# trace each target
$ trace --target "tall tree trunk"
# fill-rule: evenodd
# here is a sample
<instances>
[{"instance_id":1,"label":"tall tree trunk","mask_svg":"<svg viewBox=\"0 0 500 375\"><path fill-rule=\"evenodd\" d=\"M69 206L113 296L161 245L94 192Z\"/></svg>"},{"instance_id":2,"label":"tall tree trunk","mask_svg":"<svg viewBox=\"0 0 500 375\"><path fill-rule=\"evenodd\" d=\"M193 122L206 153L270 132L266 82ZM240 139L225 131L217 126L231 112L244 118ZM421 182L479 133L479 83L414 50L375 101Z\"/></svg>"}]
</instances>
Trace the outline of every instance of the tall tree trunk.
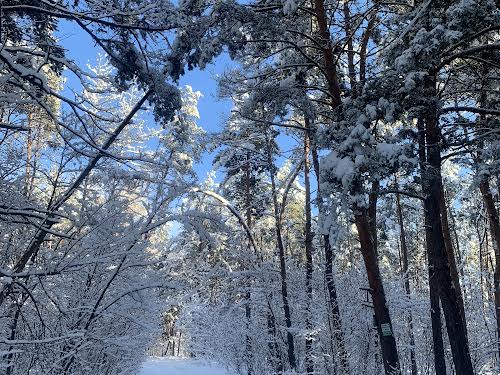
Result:
<instances>
[{"instance_id":1,"label":"tall tree trunk","mask_svg":"<svg viewBox=\"0 0 500 375\"><path fill-rule=\"evenodd\" d=\"M451 277L457 296L458 303L463 322L466 322L464 302L459 279L459 274L456 261L455 252L452 241L449 222L448 217L448 212L445 199L444 188L442 181L441 180L440 188L440 192L439 199L440 203L441 221L443 232L443 237L445 245L446 254L447 254ZM467 330L465 333L467 334Z\"/></svg>"},{"instance_id":2,"label":"tall tree trunk","mask_svg":"<svg viewBox=\"0 0 500 375\"><path fill-rule=\"evenodd\" d=\"M27 131L26 154L26 161L25 174L26 174L24 183L23 192L26 197L30 196L32 180L32 175L34 175L34 170L32 166L33 161L32 160L34 137L32 133L33 132L32 121L32 115L31 112L28 116L28 124L29 130Z\"/></svg>"},{"instance_id":3,"label":"tall tree trunk","mask_svg":"<svg viewBox=\"0 0 500 375\"><path fill-rule=\"evenodd\" d=\"M371 235L373 240L373 244L375 252L378 257L378 246L377 223L377 211L378 195L378 191L380 187L380 182L377 180L372 182L370 191L369 196L369 203L367 213L370 226Z\"/></svg>"},{"instance_id":4,"label":"tall tree trunk","mask_svg":"<svg viewBox=\"0 0 500 375\"><path fill-rule=\"evenodd\" d=\"M319 34L322 40L323 46L322 54L328 87L328 92L330 96L332 109L335 110L341 103L340 85L338 79L337 69L335 64L334 55L324 2L324 0L314 0L313 3ZM341 369L343 373L349 374L348 354L346 348L344 335L341 321L340 310L338 305L336 287L333 275L333 262L334 256L330 241L329 234L323 235L323 242L325 257L325 277L330 303L334 334L339 356ZM317 194L318 210L322 213L322 197L320 191L320 171L318 153L313 139L312 144L312 151L313 163L317 179L318 187Z\"/></svg>"},{"instance_id":5,"label":"tall tree trunk","mask_svg":"<svg viewBox=\"0 0 500 375\"><path fill-rule=\"evenodd\" d=\"M270 298L268 298L268 305L267 322L268 334L274 339L268 342L268 349L271 354L271 365L275 370L277 374L281 374L283 371L283 362L280 353L279 346L276 340L277 334L276 325L276 321L271 307Z\"/></svg>"},{"instance_id":6,"label":"tall tree trunk","mask_svg":"<svg viewBox=\"0 0 500 375\"><path fill-rule=\"evenodd\" d=\"M408 252L406 240L406 236L401 205L400 194L396 193L397 214L400 230L401 258L401 271L403 276L405 292L409 301L411 298L411 294L409 278L408 271ZM407 323L408 321L409 331L410 351L411 371L412 375L417 375L418 373L417 365L415 355L415 339L414 335L412 314L410 309L408 316Z\"/></svg>"},{"instance_id":7,"label":"tall tree trunk","mask_svg":"<svg viewBox=\"0 0 500 375\"><path fill-rule=\"evenodd\" d=\"M378 191L381 183L377 180L372 182L369 197L368 207L366 210L356 206L354 208L356 225L367 272L377 323L377 327L380 340L383 361L385 372L391 374L400 373L399 361L396 343L393 333L389 311L386 305L386 300L379 268L378 259L377 213Z\"/></svg>"},{"instance_id":8,"label":"tall tree trunk","mask_svg":"<svg viewBox=\"0 0 500 375\"><path fill-rule=\"evenodd\" d=\"M456 284L453 279L443 232L441 209L444 205L442 201L441 152L441 136L438 124L437 109L428 108L425 120L425 129L427 158L424 173L422 177L425 209L431 233L431 244L436 256L436 271L437 283L445 320L455 368L458 375L466 375L473 374L473 368L468 345L466 323L463 319L462 309L460 303L459 290L456 290ZM435 78L430 78L427 83L427 92L430 98L437 98L435 87Z\"/></svg>"},{"instance_id":9,"label":"tall tree trunk","mask_svg":"<svg viewBox=\"0 0 500 375\"><path fill-rule=\"evenodd\" d=\"M352 207L355 214L355 219L361 245L361 249L367 272L375 308L375 314L378 320L379 324L383 324L387 330L384 329L385 336L380 334L380 339L384 366L386 373L400 373L399 362L396 343L393 333L388 309L386 303L377 257L376 215L376 191L379 188L376 181L372 186L372 192L375 196L370 196L371 203L369 210L358 207ZM332 109L336 109L341 103L340 86L334 56L326 12L323 0L314 0L314 7L318 28L318 32L324 45L322 50L325 73L328 85L328 89L331 99L331 105ZM369 31L364 35L369 36Z\"/></svg>"},{"instance_id":10,"label":"tall tree trunk","mask_svg":"<svg viewBox=\"0 0 500 375\"><path fill-rule=\"evenodd\" d=\"M337 299L337 294L335 280L333 274L333 265L334 257L333 250L330 243L330 239L328 234L323 234L323 245L325 258L324 273L325 280L329 299L331 315L332 315L333 335L337 349L341 370L343 374L350 374L349 367L348 358L339 306ZM318 152L310 129L308 133L310 138L312 159L317 181L317 194L316 198L317 202L318 210L321 216L323 210L322 199L320 185L320 172Z\"/></svg>"},{"instance_id":11,"label":"tall tree trunk","mask_svg":"<svg viewBox=\"0 0 500 375\"><path fill-rule=\"evenodd\" d=\"M494 278L494 298L497 328L497 347L500 357L500 223L498 210L497 210L491 190L488 179L484 178L480 183L480 189L487 211L491 234L495 257Z\"/></svg>"},{"instance_id":12,"label":"tall tree trunk","mask_svg":"<svg viewBox=\"0 0 500 375\"><path fill-rule=\"evenodd\" d=\"M311 212L311 198L310 175L310 162L309 158L310 150L310 141L307 129L309 129L309 120L305 118L306 130L304 133L304 173L305 195L305 244L306 266L306 293L307 299L306 326L307 334L305 344L306 360L306 374L314 374L314 364L312 358L312 340L311 336L312 324L311 322L312 314L311 310L313 301L312 297L313 257L312 259L313 245L312 223Z\"/></svg>"},{"instance_id":13,"label":"tall tree trunk","mask_svg":"<svg viewBox=\"0 0 500 375\"><path fill-rule=\"evenodd\" d=\"M292 370L296 370L296 362L294 340L291 330L292 325L291 320L291 313L288 298L287 273L286 266L286 256L282 236L282 225L280 211L280 207L278 203L277 191L275 177L270 140L267 138L267 154L270 172L270 176L272 192L273 206L274 210L275 226L277 244L280 267L281 287L281 291L283 303L283 307L285 319L285 323L287 328L287 346L289 363Z\"/></svg>"},{"instance_id":14,"label":"tall tree trunk","mask_svg":"<svg viewBox=\"0 0 500 375\"><path fill-rule=\"evenodd\" d=\"M247 329L246 338L246 346L247 368L247 375L253 375L253 362L252 347L251 338L248 332L250 327L251 317L251 294L250 290L251 284L251 280L247 280L249 290L245 293L245 297L246 301L245 308L246 325ZM251 214L251 177L250 154L251 153L247 152L246 157L245 180L245 188L246 210L246 221L248 229L251 230L252 221ZM251 244L249 244L248 251L251 252ZM244 267L247 268L248 266Z\"/></svg>"},{"instance_id":15,"label":"tall tree trunk","mask_svg":"<svg viewBox=\"0 0 500 375\"><path fill-rule=\"evenodd\" d=\"M423 202L424 208L424 221L428 267L429 279L430 308L432 331L435 375L446 375L446 365L444 351L444 346L442 333L441 312L439 297L439 289L437 271L438 260L432 243L432 232L429 221L428 209L427 208L431 203L429 197L426 197ZM422 120L418 120L419 146L419 159L422 176L426 167L427 154L425 140L425 134L424 125Z\"/></svg>"},{"instance_id":16,"label":"tall tree trunk","mask_svg":"<svg viewBox=\"0 0 500 375\"><path fill-rule=\"evenodd\" d=\"M371 293L380 341L383 363L386 374L401 374L400 370L398 354L395 338L393 334L392 324L385 296L377 255L375 244L372 234L372 229L367 208L361 207L354 207L355 221L361 246L361 250L364 261Z\"/></svg>"},{"instance_id":17,"label":"tall tree trunk","mask_svg":"<svg viewBox=\"0 0 500 375\"><path fill-rule=\"evenodd\" d=\"M328 86L328 92L331 98L331 104L332 108L335 108L341 104L340 86L336 67L330 34L325 7L324 6L324 0L314 0L314 5L319 35L323 44L322 52L324 63L324 69Z\"/></svg>"},{"instance_id":18,"label":"tall tree trunk","mask_svg":"<svg viewBox=\"0 0 500 375\"><path fill-rule=\"evenodd\" d=\"M493 290L494 292L494 298L495 312L497 327L497 348L500 360L500 226L499 213L495 205L495 201L490 186L489 176L480 176L481 180L479 186L482 197L486 208L495 258L495 264L493 268L494 282ZM484 147L484 141L480 139L478 146L479 153L474 157L473 157L475 162L479 167L482 162L481 151ZM480 102L481 106L487 106L488 100L487 91L483 91L480 96ZM485 77L488 76L489 67L485 65L482 70ZM481 123L486 123L487 119L485 115L481 113L480 118ZM487 88L491 84L487 81L483 81L483 85ZM500 187L500 181L497 176L498 187Z\"/></svg>"},{"instance_id":19,"label":"tall tree trunk","mask_svg":"<svg viewBox=\"0 0 500 375\"><path fill-rule=\"evenodd\" d=\"M28 297L24 295L19 302L12 302L9 308L10 311L8 315L10 316L13 309L15 312L9 328L10 330L10 335L8 336L9 340L14 341L16 337L18 324L20 316L21 309ZM15 364L14 359L16 355L14 346L11 345L6 352L9 354L5 355L4 353L4 365L6 365L6 375L12 375Z\"/></svg>"}]
</instances>

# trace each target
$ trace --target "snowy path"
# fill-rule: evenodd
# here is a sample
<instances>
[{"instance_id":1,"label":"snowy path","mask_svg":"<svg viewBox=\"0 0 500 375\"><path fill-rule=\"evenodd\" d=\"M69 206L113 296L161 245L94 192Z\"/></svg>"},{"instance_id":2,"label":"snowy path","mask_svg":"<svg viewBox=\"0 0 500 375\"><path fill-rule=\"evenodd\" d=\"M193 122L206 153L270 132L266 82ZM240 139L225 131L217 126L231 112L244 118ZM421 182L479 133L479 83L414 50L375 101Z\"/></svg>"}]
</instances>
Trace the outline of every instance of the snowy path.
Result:
<instances>
[{"instance_id":1,"label":"snowy path","mask_svg":"<svg viewBox=\"0 0 500 375\"><path fill-rule=\"evenodd\" d=\"M214 367L202 362L190 359L170 358L150 358L143 364L140 375L233 375L220 367Z\"/></svg>"}]
</instances>

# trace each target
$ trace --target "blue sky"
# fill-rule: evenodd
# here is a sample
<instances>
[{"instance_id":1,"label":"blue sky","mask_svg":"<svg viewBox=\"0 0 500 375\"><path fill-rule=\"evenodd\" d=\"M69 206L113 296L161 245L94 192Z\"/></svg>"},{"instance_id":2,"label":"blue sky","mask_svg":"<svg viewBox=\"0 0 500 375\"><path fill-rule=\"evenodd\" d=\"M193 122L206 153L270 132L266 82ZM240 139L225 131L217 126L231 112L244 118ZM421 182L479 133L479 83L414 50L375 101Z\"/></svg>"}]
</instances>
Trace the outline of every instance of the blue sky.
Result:
<instances>
[{"instance_id":1,"label":"blue sky","mask_svg":"<svg viewBox=\"0 0 500 375\"><path fill-rule=\"evenodd\" d=\"M217 77L226 70L235 66L226 54L222 54L204 69L186 70L179 82L180 86L190 85L194 91L200 91L203 96L199 99L198 106L200 117L198 124L210 134L221 130L232 109L232 101L227 99L223 100L217 97ZM80 66L95 65L100 49L89 36L73 23L69 21L61 21L56 35L67 50L67 56ZM200 181L205 180L208 174L212 169L212 164L214 153L205 152L201 160L194 167ZM291 155L291 151L297 144L290 135L286 135L282 132L278 140L284 154L275 161L280 165ZM71 95L70 88L77 89L81 87L76 77L67 75L67 81L64 89L67 95ZM152 120L152 116L145 116ZM220 174L216 180L220 181Z\"/></svg>"},{"instance_id":2,"label":"blue sky","mask_svg":"<svg viewBox=\"0 0 500 375\"><path fill-rule=\"evenodd\" d=\"M186 70L186 74L180 79L179 84L181 86L190 85L195 91L199 91L203 94L198 103L198 108L200 115L200 119L197 124L210 133L219 131L222 127L232 108L232 104L230 100L222 100L217 97L217 84L216 80L217 76L222 74L233 63L226 55L222 55L204 69ZM73 60L80 66L95 65L97 56L101 50L95 44L91 38L79 29L74 27L74 23L63 21L59 24L57 35L67 50L67 56ZM213 155L209 153L205 153L201 161L195 165L195 169L200 179L204 180L210 170L212 165ZM71 88L75 89L81 87L75 77L67 75L66 89Z\"/></svg>"},{"instance_id":3,"label":"blue sky","mask_svg":"<svg viewBox=\"0 0 500 375\"><path fill-rule=\"evenodd\" d=\"M229 66L231 62L227 56L221 56L204 70L195 69L186 73L180 80L180 85L188 85L192 87L194 91L199 91L204 95L199 99L198 108L201 117L197 124L210 133L220 131L232 108L232 102L229 100L222 100L217 97L217 76L222 74ZM195 169L200 179L204 179L209 171L211 170L213 155L206 152L203 156L201 162L196 165Z\"/></svg>"},{"instance_id":4,"label":"blue sky","mask_svg":"<svg viewBox=\"0 0 500 375\"><path fill-rule=\"evenodd\" d=\"M203 96L199 99L198 108L200 115L198 125L210 134L221 130L232 109L232 101L227 99L223 100L217 97L217 77L235 65L225 53L216 59L203 70L196 69L186 72L179 82L180 86L190 85L194 91L200 91ZM60 23L57 35L60 39L62 44L67 48L67 56L72 59L80 66L95 65L100 50L89 36L69 22L65 21ZM212 168L212 163L215 153L205 152L200 160L194 167L200 182L204 182ZM291 156L291 150L298 145L293 137L282 133L277 140L284 153L275 161L279 166L283 164L287 157ZM64 91L69 88L80 89L79 81L74 77L68 77ZM180 223L174 222L170 229L172 234L178 233L181 227ZM220 182L223 176L218 172L215 181ZM316 185L313 178L312 187L315 191ZM153 122L153 116L145 116L151 120ZM69 91L65 94L72 95Z\"/></svg>"}]
</instances>

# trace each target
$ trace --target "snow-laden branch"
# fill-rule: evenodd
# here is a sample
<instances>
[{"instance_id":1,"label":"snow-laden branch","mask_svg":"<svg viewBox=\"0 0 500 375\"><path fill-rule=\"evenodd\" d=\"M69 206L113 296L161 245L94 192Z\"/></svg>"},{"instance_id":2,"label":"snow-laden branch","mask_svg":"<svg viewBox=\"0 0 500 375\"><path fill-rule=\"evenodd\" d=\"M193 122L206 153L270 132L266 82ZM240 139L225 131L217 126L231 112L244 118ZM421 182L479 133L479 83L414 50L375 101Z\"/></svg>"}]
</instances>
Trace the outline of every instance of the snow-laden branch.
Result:
<instances>
[{"instance_id":1,"label":"snow-laden branch","mask_svg":"<svg viewBox=\"0 0 500 375\"><path fill-rule=\"evenodd\" d=\"M63 336L46 338L44 339L35 339L31 340L27 339L18 339L12 340L4 338L0 336L0 343L11 345L26 345L41 344L45 344L68 340L72 340L72 339L84 337L84 332L77 332L73 333L69 333Z\"/></svg>"},{"instance_id":2,"label":"snow-laden branch","mask_svg":"<svg viewBox=\"0 0 500 375\"><path fill-rule=\"evenodd\" d=\"M2 122L0 122L0 129L4 129L18 131L29 131L29 128L25 126L20 125L16 125Z\"/></svg>"},{"instance_id":3,"label":"snow-laden branch","mask_svg":"<svg viewBox=\"0 0 500 375\"><path fill-rule=\"evenodd\" d=\"M256 242L254 238L250 229L242 216L235 207L231 205L229 201L228 201L223 197L213 191L205 190L198 188L194 188L190 191L196 193L201 193L211 197L215 199L221 203L225 207L237 218L239 222L243 227L253 247L256 254L260 253L259 252Z\"/></svg>"},{"instance_id":4,"label":"snow-laden branch","mask_svg":"<svg viewBox=\"0 0 500 375\"><path fill-rule=\"evenodd\" d=\"M439 65L438 68L441 68L448 64L454 60L460 58L467 57L472 54L485 51L490 51L500 50L500 43L490 43L492 44L487 44L473 47L463 50L448 56L444 58Z\"/></svg>"},{"instance_id":5,"label":"snow-laden branch","mask_svg":"<svg viewBox=\"0 0 500 375\"><path fill-rule=\"evenodd\" d=\"M491 108L469 107L471 106L455 106L453 107L445 107L440 110L441 113L456 112L468 112L480 114L491 115L500 116L500 110Z\"/></svg>"},{"instance_id":6,"label":"snow-laden branch","mask_svg":"<svg viewBox=\"0 0 500 375\"><path fill-rule=\"evenodd\" d=\"M108 150L153 92L153 90L148 90L130 111L103 145L100 152L89 162L87 166L61 197L54 202L49 208L47 217L50 218L52 213L57 212L61 207L75 192L95 167L101 158L105 156L105 151ZM46 219L41 224L39 229L30 243L27 249L15 265L13 269L16 273L23 271L29 260L35 258L42 243L50 232L55 221ZM6 295L6 288L4 287L0 292L0 306L3 302Z\"/></svg>"}]
</instances>

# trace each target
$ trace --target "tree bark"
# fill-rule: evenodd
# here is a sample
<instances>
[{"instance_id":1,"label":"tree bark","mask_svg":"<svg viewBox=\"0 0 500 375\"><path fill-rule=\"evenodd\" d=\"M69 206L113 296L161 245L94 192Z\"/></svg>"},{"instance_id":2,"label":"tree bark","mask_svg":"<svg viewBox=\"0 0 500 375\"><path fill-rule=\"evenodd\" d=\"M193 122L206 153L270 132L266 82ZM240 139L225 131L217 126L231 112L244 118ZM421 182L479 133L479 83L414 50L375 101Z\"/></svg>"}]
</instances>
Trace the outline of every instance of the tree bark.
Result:
<instances>
[{"instance_id":1,"label":"tree bark","mask_svg":"<svg viewBox=\"0 0 500 375\"><path fill-rule=\"evenodd\" d=\"M497 209L495 203L488 180L485 177L480 183L480 189L487 211L493 245L495 257L494 280L494 298L496 318L497 328L497 347L500 357L500 225L499 214Z\"/></svg>"},{"instance_id":2,"label":"tree bark","mask_svg":"<svg viewBox=\"0 0 500 375\"><path fill-rule=\"evenodd\" d=\"M247 332L246 335L246 340L247 372L248 375L253 375L253 362L252 347L251 338L248 332L249 332L251 317L251 291L250 293L251 280L247 280L249 290L245 294L246 303L245 304L245 312ZM251 214L251 181L250 154L248 151L246 155L245 180L245 188L246 210L246 217L247 227L251 230L252 221ZM249 252L251 248L251 244L249 244L248 248Z\"/></svg>"},{"instance_id":3,"label":"tree bark","mask_svg":"<svg viewBox=\"0 0 500 375\"><path fill-rule=\"evenodd\" d=\"M281 289L285 322L287 329L287 346L289 363L292 370L296 370L296 362L294 340L291 330L292 325L291 320L291 314L288 296L286 261L286 256L282 236L282 225L281 221L280 208L278 203L277 192L275 177L275 172L273 169L273 165L270 141L271 140L267 139L267 154L270 171L270 175L275 223L275 228L278 252L280 267Z\"/></svg>"},{"instance_id":4,"label":"tree bark","mask_svg":"<svg viewBox=\"0 0 500 375\"><path fill-rule=\"evenodd\" d=\"M386 374L401 374L395 337L393 333L392 324L388 308L382 281L374 240L372 236L372 229L368 218L369 216L366 208L362 207L354 207L355 221L361 246L361 250L365 265L375 314L380 341L383 363Z\"/></svg>"},{"instance_id":5,"label":"tree bark","mask_svg":"<svg viewBox=\"0 0 500 375\"><path fill-rule=\"evenodd\" d=\"M444 346L442 333L441 312L439 297L439 292L438 277L436 274L438 261L432 243L432 231L430 226L427 207L431 204L428 197L423 201L424 211L424 221L428 267L429 280L430 308L432 331L435 375L446 375L446 367L444 351ZM419 146L419 160L421 172L423 176L426 166L427 154L425 140L425 132L424 125L422 120L418 120ZM424 189L423 184L421 189Z\"/></svg>"},{"instance_id":6,"label":"tree bark","mask_svg":"<svg viewBox=\"0 0 500 375\"><path fill-rule=\"evenodd\" d=\"M372 182L371 186L371 190L369 196L369 204L367 212L369 221L371 234L373 242L375 253L378 257L378 246L377 223L377 211L378 195L378 191L380 187L380 182L377 180Z\"/></svg>"},{"instance_id":7,"label":"tree bark","mask_svg":"<svg viewBox=\"0 0 500 375\"><path fill-rule=\"evenodd\" d=\"M334 256L333 250L330 243L330 239L328 234L323 234L323 245L325 258L324 273L325 280L329 299L331 315L332 315L333 335L336 345L342 373L349 374L349 370L348 355L346 347L339 306L338 307L336 286L334 276L334 270L333 266ZM317 181L317 194L316 198L317 202L318 210L321 216L323 209L320 185L320 170L318 153L310 130L308 133L310 138L312 159Z\"/></svg>"},{"instance_id":8,"label":"tree bark","mask_svg":"<svg viewBox=\"0 0 500 375\"><path fill-rule=\"evenodd\" d=\"M400 196L399 192L396 195L397 213L400 230L401 258L401 265L402 263L401 271L403 276L405 292L407 296L408 300L411 300L411 294L409 278L408 271L409 268L408 263L408 252L406 240L406 236L404 224ZM417 375L418 373L417 365L415 355L415 339L414 335L412 314L410 309L407 321L409 328L410 354L411 370L411 375Z\"/></svg>"},{"instance_id":9,"label":"tree bark","mask_svg":"<svg viewBox=\"0 0 500 375\"><path fill-rule=\"evenodd\" d=\"M335 64L334 56L327 18L323 0L314 0L314 5L319 35L324 45L322 51L324 63L324 73L326 77L328 86L328 91L330 95L332 108L335 108L341 104L340 88L337 71Z\"/></svg>"},{"instance_id":10,"label":"tree bark","mask_svg":"<svg viewBox=\"0 0 500 375\"><path fill-rule=\"evenodd\" d=\"M312 280L313 274L313 260L312 256L313 248L313 243L311 205L310 169L310 162L309 158L310 150L310 141L307 129L309 129L309 120L305 118L306 130L304 133L304 173L305 195L305 244L306 266L306 294L307 298L306 325L306 331L307 329L305 344L306 360L306 374L314 374L314 364L312 358L312 343L311 332L312 327L311 320L312 315L311 311L313 300Z\"/></svg>"},{"instance_id":11,"label":"tree bark","mask_svg":"<svg viewBox=\"0 0 500 375\"><path fill-rule=\"evenodd\" d=\"M392 373L400 373L399 361L397 351L396 342L393 335L391 323L387 307L378 264L377 253L376 218L376 191L378 188L377 182L372 183L372 194L370 197L370 207L368 210L358 207L352 207L355 214L355 219L361 245L361 249L367 271L375 307L375 314L380 324L389 325L390 332L384 331L391 334L384 336L380 335L382 354L385 370L387 374ZM341 103L340 87L326 14L323 0L314 0L314 7L318 28L318 32L324 44L322 52L324 65L324 73L326 77L328 85L328 91L331 98L331 105L332 109L336 109ZM364 34L368 37L369 33Z\"/></svg>"},{"instance_id":12,"label":"tree bark","mask_svg":"<svg viewBox=\"0 0 500 375\"><path fill-rule=\"evenodd\" d=\"M444 315L455 368L458 375L466 375L473 374L473 368L468 345L466 323L463 318L459 294L453 279L443 232L441 207L443 207L442 196L441 153L441 136L438 124L437 108L429 108L424 119L427 158L422 179L422 190L425 196L424 207L430 232L430 244L436 257L435 268L435 275ZM435 88L435 79L431 78L426 84L428 96L433 98L437 96Z\"/></svg>"},{"instance_id":13,"label":"tree bark","mask_svg":"<svg viewBox=\"0 0 500 375\"><path fill-rule=\"evenodd\" d=\"M466 322L464 302L459 279L459 274L456 261L455 252L452 241L448 216L444 191L444 187L441 180L440 189L439 200L440 204L441 222L443 230L443 236L445 247L446 252L450 269L450 273L455 290L457 295L457 299L459 306L460 311L463 321ZM465 333L467 334L467 330Z\"/></svg>"},{"instance_id":14,"label":"tree bark","mask_svg":"<svg viewBox=\"0 0 500 375\"><path fill-rule=\"evenodd\" d=\"M17 303L13 302L12 303L9 309L15 311L12 321L9 328L10 330L9 340L15 340L17 332L17 329L21 311L21 309L25 302L28 298L28 296L23 296ZM10 345L7 351L8 355L4 355L4 363L6 366L6 375L12 375L15 367L15 363L14 359L16 355L14 351L14 346ZM8 317L12 314L9 312Z\"/></svg>"}]
</instances>

